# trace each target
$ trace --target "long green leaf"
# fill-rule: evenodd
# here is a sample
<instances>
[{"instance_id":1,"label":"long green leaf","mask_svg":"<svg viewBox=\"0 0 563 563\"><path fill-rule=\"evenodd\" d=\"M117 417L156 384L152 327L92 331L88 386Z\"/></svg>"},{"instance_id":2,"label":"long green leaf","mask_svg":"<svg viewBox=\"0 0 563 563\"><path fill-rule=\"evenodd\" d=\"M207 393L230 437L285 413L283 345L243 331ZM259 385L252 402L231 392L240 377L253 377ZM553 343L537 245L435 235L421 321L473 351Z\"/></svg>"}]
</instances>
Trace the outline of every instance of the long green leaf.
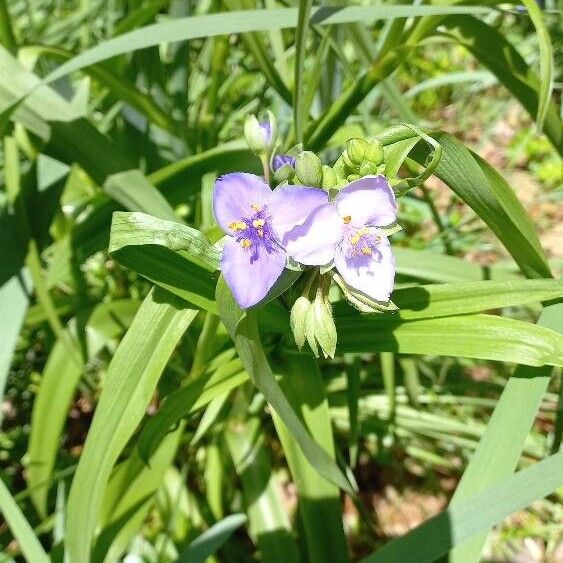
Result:
<instances>
[{"instance_id":1,"label":"long green leaf","mask_svg":"<svg viewBox=\"0 0 563 563\"><path fill-rule=\"evenodd\" d=\"M140 273L155 283L199 307L215 312L214 291L217 277L214 271L218 265L218 252L199 231L180 224L161 220L142 214L115 213L113 218L109 251L119 262ZM186 249L178 252L171 250L181 248Z\"/></svg>"},{"instance_id":2,"label":"long green leaf","mask_svg":"<svg viewBox=\"0 0 563 563\"><path fill-rule=\"evenodd\" d=\"M210 271L216 271L219 266L220 253L200 231L179 223L160 219L144 213L116 212L113 216L109 253L115 253L127 246L136 246L153 245L165 247L171 250L180 250L185 251L189 258L200 264Z\"/></svg>"},{"instance_id":3,"label":"long green leaf","mask_svg":"<svg viewBox=\"0 0 563 563\"><path fill-rule=\"evenodd\" d=\"M562 125L556 106L550 99L552 79L551 45L539 7L534 2L526 0L525 4L536 26L540 48L540 80L514 47L499 30L476 18L451 16L444 19L441 23L447 31L444 32L474 55L482 64L486 66L522 105L539 124L543 124L543 130L560 153L563 151Z\"/></svg>"},{"instance_id":4,"label":"long green leaf","mask_svg":"<svg viewBox=\"0 0 563 563\"><path fill-rule=\"evenodd\" d=\"M50 559L45 552L33 529L10 493L4 482L0 478L0 511L11 530L28 562L49 563Z\"/></svg>"},{"instance_id":5,"label":"long green leaf","mask_svg":"<svg viewBox=\"0 0 563 563\"><path fill-rule=\"evenodd\" d=\"M299 514L303 522L308 552L308 560L313 563L336 562L348 562L347 544L343 529L342 510L339 490L335 485L323 479L308 461L300 449L298 444L278 415L274 411L273 418L289 466L296 486L299 498ZM317 365L311 356L289 354L281 370L282 376L280 383L282 389L309 431L334 460L335 449L329 409L324 390L324 384Z\"/></svg>"},{"instance_id":6,"label":"long green leaf","mask_svg":"<svg viewBox=\"0 0 563 563\"><path fill-rule=\"evenodd\" d=\"M245 315L236 304L228 287L221 276L217 288L217 302L221 317L234 342L239 356L253 382L276 412L287 427L299 445L306 458L322 476L350 493L354 492L351 484L328 454L311 436L305 428L281 389L273 374L261 344L255 319L250 313Z\"/></svg>"},{"instance_id":7,"label":"long green leaf","mask_svg":"<svg viewBox=\"0 0 563 563\"><path fill-rule=\"evenodd\" d=\"M462 503L469 497L476 494L511 475L517 464L527 436L534 421L543 396L550 380L551 368L547 367L534 368L519 366L507 383L476 451L465 471L452 499L452 506ZM486 537L486 528L483 533L455 549L450 556L453 563L469 563L478 559ZM545 308L539 320L538 324L563 334L563 302Z\"/></svg>"},{"instance_id":8,"label":"long green leaf","mask_svg":"<svg viewBox=\"0 0 563 563\"><path fill-rule=\"evenodd\" d=\"M484 314L416 320L405 322L393 319L393 314L363 316L356 313L335 318L339 338L337 352L373 352L386 351L404 354L426 354L452 356L513 362L531 366L558 365L563 364L563 336L550 329L521 321Z\"/></svg>"},{"instance_id":9,"label":"long green leaf","mask_svg":"<svg viewBox=\"0 0 563 563\"><path fill-rule=\"evenodd\" d=\"M264 442L259 419L255 417L237 417L231 420L225 434L227 444L237 472L241 479L244 498L249 520L249 534L260 549L263 562L268 563L295 563L300 560L296 545L290 533L290 523L282 505L276 480Z\"/></svg>"},{"instance_id":10,"label":"long green leaf","mask_svg":"<svg viewBox=\"0 0 563 563\"><path fill-rule=\"evenodd\" d=\"M399 308L398 315L405 320L420 318L432 318L480 312L495 309L540 302L563 297L563 282L556 280L519 280L496 282L490 281L420 286L396 290L392 297L393 301Z\"/></svg>"},{"instance_id":11,"label":"long green leaf","mask_svg":"<svg viewBox=\"0 0 563 563\"><path fill-rule=\"evenodd\" d=\"M173 461L178 449L184 426L180 424L177 429L163 438L158 448L150 458L148 463L143 462L136 451L131 452L130 456L117 466L112 474L105 492L101 517L102 530L97 539L92 561L104 561L108 563L118 561L143 522L157 491L162 485L165 473Z\"/></svg>"},{"instance_id":12,"label":"long green leaf","mask_svg":"<svg viewBox=\"0 0 563 563\"><path fill-rule=\"evenodd\" d=\"M468 204L491 229L511 254L525 275L529 277L551 277L548 264L531 221L513 192L499 175L495 172L482 160L478 160L453 136L443 133L437 133L432 136L442 145L442 157L434 174L445 182L456 194ZM414 154L417 160L423 164L427 153Z\"/></svg>"},{"instance_id":13,"label":"long green leaf","mask_svg":"<svg viewBox=\"0 0 563 563\"><path fill-rule=\"evenodd\" d=\"M452 504L447 510L432 518L406 535L386 545L372 555L362 560L362 563L379 563L415 561L422 563L429 563L446 553L452 547L461 543L535 501L548 495L563 485L563 451L527 468L458 504Z\"/></svg>"},{"instance_id":14,"label":"long green leaf","mask_svg":"<svg viewBox=\"0 0 563 563\"><path fill-rule=\"evenodd\" d=\"M195 310L187 309L164 291L157 289L151 291L141 306L113 358L105 378L103 389L70 491L68 506L66 545L70 558L78 563L87 563L90 559L90 549L100 513L104 491L112 469L119 455L144 415L160 376L179 339L197 314Z\"/></svg>"},{"instance_id":15,"label":"long green leaf","mask_svg":"<svg viewBox=\"0 0 563 563\"><path fill-rule=\"evenodd\" d=\"M239 527L246 523L247 519L246 515L242 514L231 514L215 524L203 533L190 544L179 556L178 563L203 563L219 549Z\"/></svg>"},{"instance_id":16,"label":"long green leaf","mask_svg":"<svg viewBox=\"0 0 563 563\"><path fill-rule=\"evenodd\" d=\"M115 56L167 42L183 41L202 37L296 27L298 20L298 8L279 8L264 10L245 10L237 12L214 14L177 19L144 27L108 40L86 51L59 67L46 78L46 82L51 82L73 72ZM312 10L312 22L316 25L327 25L403 17L410 17L437 14L475 14L488 12L489 8L476 6L400 6L352 6L334 9L320 7Z\"/></svg>"},{"instance_id":17,"label":"long green leaf","mask_svg":"<svg viewBox=\"0 0 563 563\"><path fill-rule=\"evenodd\" d=\"M27 483L32 492L32 499L40 515L45 517L47 512L47 495L61 435L71 402L85 366L68 360L68 354L63 343L57 340L46 363L31 415L30 437L28 447ZM127 300L117 301L101 304L94 309L91 316L86 322L85 328L87 339L88 358L93 359L103 346L122 333L125 327L129 325L138 306L138 302ZM66 330L75 336L77 323L71 322Z\"/></svg>"}]
</instances>

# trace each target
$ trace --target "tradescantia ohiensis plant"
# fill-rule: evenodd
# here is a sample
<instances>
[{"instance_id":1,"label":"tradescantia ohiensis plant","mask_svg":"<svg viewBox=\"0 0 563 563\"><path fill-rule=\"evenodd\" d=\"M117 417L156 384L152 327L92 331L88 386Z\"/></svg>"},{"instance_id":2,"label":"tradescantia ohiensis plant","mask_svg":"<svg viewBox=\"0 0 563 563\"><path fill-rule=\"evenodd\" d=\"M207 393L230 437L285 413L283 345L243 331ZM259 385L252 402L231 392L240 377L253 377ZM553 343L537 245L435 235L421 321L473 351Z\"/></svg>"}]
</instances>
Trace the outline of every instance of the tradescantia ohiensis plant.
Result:
<instances>
[{"instance_id":1,"label":"tradescantia ohiensis plant","mask_svg":"<svg viewBox=\"0 0 563 563\"><path fill-rule=\"evenodd\" d=\"M334 167L323 165L317 155L309 151L301 151L294 157L289 154L274 155L276 123L270 112L267 121L259 122L254 115L248 117L245 126L245 135L248 145L260 158L264 166L264 177L246 173L230 173L219 178L215 183L213 205L216 221L228 237L223 248L221 270L239 306L244 309L257 305L266 297L286 267L299 270L313 266L303 292L292 305L291 324L297 345L301 348L306 339L317 356L317 342L325 356L334 357L337 337L328 296L333 275L350 303L366 313L395 309L390 300L395 274L395 261L388 236L398 229L396 198L389 179L384 176L385 166L383 147L378 140L351 139ZM272 191L267 181L272 175L282 182ZM312 292L313 302L308 299Z\"/></svg>"}]
</instances>

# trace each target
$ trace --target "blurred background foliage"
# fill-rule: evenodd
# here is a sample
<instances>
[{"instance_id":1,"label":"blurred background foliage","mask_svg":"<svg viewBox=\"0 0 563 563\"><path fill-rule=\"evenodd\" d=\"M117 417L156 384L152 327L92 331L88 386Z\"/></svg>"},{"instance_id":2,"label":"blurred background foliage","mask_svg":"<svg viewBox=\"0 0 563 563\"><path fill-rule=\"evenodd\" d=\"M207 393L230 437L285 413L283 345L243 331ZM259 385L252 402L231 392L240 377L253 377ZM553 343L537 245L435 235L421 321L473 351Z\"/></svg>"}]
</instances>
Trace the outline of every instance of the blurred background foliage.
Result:
<instances>
[{"instance_id":1,"label":"blurred background foliage","mask_svg":"<svg viewBox=\"0 0 563 563\"><path fill-rule=\"evenodd\" d=\"M0 385L3 391L0 460L1 477L43 546L27 545L5 521L0 526L1 561L38 560L42 548L54 562L63 560L69 490L112 359L152 283L107 253L113 210L140 211L197 227L214 242L218 237L210 207L210 195L216 175L230 170L260 171L259 161L245 149L241 130L247 114L273 110L288 143L295 138L293 124L296 54L296 25L244 33L253 17L242 14L229 33L216 32L210 20L202 20L180 40L167 42L172 28L158 27L185 18L258 8L264 11L294 6L283 1L196 0L0 0L0 159L1 322ZM315 438L330 451L334 437L334 457L360 489L357 497L339 493L307 466L296 485L293 465L307 464L285 427L251 385L229 337L213 311L175 320L179 328L143 418L124 448L103 495L92 555L94 561L204 561L210 542L191 543L209 528L215 531L217 561L326 561L327 548L335 561L360 559L445 508L515 366L475 354L469 358L366 350L343 352L317 369L308 357L288 370L297 378L322 378L326 395L297 386L316 406L304 417L320 417ZM305 144L333 160L349 137L375 134L400 121L450 133L500 171L518 197L538 233L555 277L561 272L563 235L560 108L563 79L561 2L543 4L541 16L554 49L553 90L543 126L535 123L542 83L530 81L532 95L521 85L540 69L541 39L525 5L471 2L476 11L459 15L410 15L417 6L466 7L466 3L414 3L395 18L367 17L341 24L311 26L304 47ZM405 230L393 237L399 263L397 288L428 283L523 279L514 260L475 211L434 176L401 200L400 221ZM489 535L482 557L492 561L559 561L563 559L561 495L556 493L504 521ZM523 468L557 451L561 438L561 372L550 381L518 463ZM180 415L170 421L155 449L146 447L148 423L172 395L181 403ZM102 58L38 87L38 81L96 45ZM530 323L537 321L542 296L533 303L495 308L494 313ZM266 330L264 343L275 364L293 353ZM514 63L514 47L523 59L511 71L488 63L502 52ZM307 491L328 504L315 517L316 503L307 509ZM338 521L343 521L347 546L339 540ZM138 36L154 46L135 48ZM404 172L418 165L407 159ZM401 6L385 1L381 9Z\"/></svg>"}]
</instances>

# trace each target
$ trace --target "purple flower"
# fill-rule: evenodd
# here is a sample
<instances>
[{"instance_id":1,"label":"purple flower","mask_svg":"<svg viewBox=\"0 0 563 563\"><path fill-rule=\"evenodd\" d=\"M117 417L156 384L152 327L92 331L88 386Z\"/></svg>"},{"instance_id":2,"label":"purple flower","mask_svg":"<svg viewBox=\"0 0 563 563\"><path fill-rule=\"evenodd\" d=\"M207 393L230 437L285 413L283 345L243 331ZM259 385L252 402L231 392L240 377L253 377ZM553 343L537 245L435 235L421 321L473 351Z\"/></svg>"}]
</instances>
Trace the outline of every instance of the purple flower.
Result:
<instances>
[{"instance_id":1,"label":"purple flower","mask_svg":"<svg viewBox=\"0 0 563 563\"><path fill-rule=\"evenodd\" d=\"M291 168L295 168L296 161L294 157L290 155L286 154L282 154L274 156L272 164L274 172L276 171L285 165L289 165Z\"/></svg>"},{"instance_id":2,"label":"purple flower","mask_svg":"<svg viewBox=\"0 0 563 563\"><path fill-rule=\"evenodd\" d=\"M386 179L382 176L367 176L349 184L339 192L334 200L316 208L302 225L298 225L284 237L287 253L300 263L307 265L324 266L333 262L340 275L348 285L377 301L387 302L393 289L395 262L388 239L379 227L388 226L396 221L396 204L394 194Z\"/></svg>"},{"instance_id":3,"label":"purple flower","mask_svg":"<svg viewBox=\"0 0 563 563\"><path fill-rule=\"evenodd\" d=\"M221 270L238 304L243 308L251 307L263 299L282 273L286 263L286 252L284 246L285 235L297 226L302 225L316 208L328 202L327 192L313 188L293 185L280 187L272 191L262 178L249 173L230 173L219 178L215 185L213 200L214 213L218 224L225 233L230 236L224 247L221 263Z\"/></svg>"}]
</instances>

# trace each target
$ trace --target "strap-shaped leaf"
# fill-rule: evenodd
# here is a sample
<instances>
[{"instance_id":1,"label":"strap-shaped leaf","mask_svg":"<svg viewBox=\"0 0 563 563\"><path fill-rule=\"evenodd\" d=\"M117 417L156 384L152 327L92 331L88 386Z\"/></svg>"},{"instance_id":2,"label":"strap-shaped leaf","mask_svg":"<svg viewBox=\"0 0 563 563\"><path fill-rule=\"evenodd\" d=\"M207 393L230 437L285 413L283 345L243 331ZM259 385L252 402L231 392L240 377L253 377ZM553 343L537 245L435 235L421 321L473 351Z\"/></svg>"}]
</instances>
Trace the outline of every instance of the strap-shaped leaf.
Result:
<instances>
[{"instance_id":1,"label":"strap-shaped leaf","mask_svg":"<svg viewBox=\"0 0 563 563\"><path fill-rule=\"evenodd\" d=\"M198 230L177 222L165 220L144 213L134 212L115 212L113 217L109 249L109 253L115 253L128 246L138 246L153 245L160 246L173 250L184 251L189 259L200 264L211 272L219 268L220 251Z\"/></svg>"},{"instance_id":2,"label":"strap-shaped leaf","mask_svg":"<svg viewBox=\"0 0 563 563\"><path fill-rule=\"evenodd\" d=\"M452 504L447 510L432 518L404 536L389 543L372 555L362 560L362 563L380 563L412 561L419 563L431 563L450 549L502 520L511 514L548 495L563 485L563 451L527 468L458 504Z\"/></svg>"},{"instance_id":3,"label":"strap-shaped leaf","mask_svg":"<svg viewBox=\"0 0 563 563\"><path fill-rule=\"evenodd\" d=\"M150 25L108 40L82 53L73 59L62 65L47 77L46 81L51 82L80 69L124 53L165 43L226 34L252 32L296 27L298 20L298 8L277 8L276 9L252 10L196 16L175 19L167 22ZM489 11L488 7L472 6L412 6L400 6L350 6L337 9L318 7L312 10L312 23L316 25L329 25L359 21L361 22L402 17L411 17L438 14L472 14L485 13Z\"/></svg>"},{"instance_id":4,"label":"strap-shaped leaf","mask_svg":"<svg viewBox=\"0 0 563 563\"><path fill-rule=\"evenodd\" d=\"M467 148L451 135L439 132L432 135L442 145L442 156L434 174L442 180L463 200L473 209L495 234L510 253L525 275L529 277L551 277L550 270L533 226L516 196L499 174L493 171L484 161L475 158ZM422 165L426 159L426 152L415 147L414 158Z\"/></svg>"},{"instance_id":5,"label":"strap-shaped leaf","mask_svg":"<svg viewBox=\"0 0 563 563\"><path fill-rule=\"evenodd\" d=\"M445 33L473 54L481 64L485 65L523 106L530 114L532 118L543 124L543 130L561 154L563 150L562 125L556 106L550 99L551 84L550 49L547 43L543 26L538 27L541 50L541 82L532 69L514 47L499 30L476 18L469 16L461 17L449 16L441 22L445 29ZM536 25L543 17L538 13L539 9L536 5L533 17ZM528 9L533 2L526 2Z\"/></svg>"},{"instance_id":6,"label":"strap-shaped leaf","mask_svg":"<svg viewBox=\"0 0 563 563\"><path fill-rule=\"evenodd\" d=\"M217 286L217 304L221 318L233 340L239 356L246 370L249 374L254 384L277 413L297 442L306 458L320 474L353 495L354 491L351 484L328 454L310 435L297 415L280 387L273 374L260 341L255 314L251 312L243 312L237 305L222 276Z\"/></svg>"},{"instance_id":7,"label":"strap-shaped leaf","mask_svg":"<svg viewBox=\"0 0 563 563\"><path fill-rule=\"evenodd\" d=\"M196 310L188 309L173 296L157 288L152 290L142 304L124 338L117 349L105 377L102 391L70 491L67 518L66 545L71 561L88 562L90 558L90 549L102 506L103 495L112 469L119 455L141 420L150 401L162 372L181 336L197 314Z\"/></svg>"},{"instance_id":8,"label":"strap-shaped leaf","mask_svg":"<svg viewBox=\"0 0 563 563\"><path fill-rule=\"evenodd\" d=\"M337 349L341 352L376 352L385 351L406 354L431 354L513 362L531 366L554 365L563 365L563 336L553 330L522 321L485 314L417 320L402 322L389 314L362 316L358 314L352 314L348 316L335 318L339 337Z\"/></svg>"},{"instance_id":9,"label":"strap-shaped leaf","mask_svg":"<svg viewBox=\"0 0 563 563\"><path fill-rule=\"evenodd\" d=\"M181 224L162 220L140 213L127 213L119 212L114 214L110 239L109 252L121 263L139 273L155 283L199 307L215 312L214 291L217 277L214 272L218 266L219 256L218 250L211 244L201 232Z\"/></svg>"},{"instance_id":10,"label":"strap-shaped leaf","mask_svg":"<svg viewBox=\"0 0 563 563\"><path fill-rule=\"evenodd\" d=\"M399 308L398 314L402 319L431 318L460 315L507 307L531 304L563 297L563 282L558 280L513 280L497 282L489 281L448 284L436 284L420 286L396 290L393 294L393 301Z\"/></svg>"},{"instance_id":11,"label":"strap-shaped leaf","mask_svg":"<svg viewBox=\"0 0 563 563\"><path fill-rule=\"evenodd\" d=\"M519 365L506 385L476 451L466 469L452 499L452 506L462 503L469 497L506 478L514 471L548 385L552 369L548 366L535 368ZM477 560L486 538L487 527L481 533L451 552L451 561L457 563L468 563ZM563 303L556 303L545 308L537 324L563 334Z\"/></svg>"}]
</instances>

